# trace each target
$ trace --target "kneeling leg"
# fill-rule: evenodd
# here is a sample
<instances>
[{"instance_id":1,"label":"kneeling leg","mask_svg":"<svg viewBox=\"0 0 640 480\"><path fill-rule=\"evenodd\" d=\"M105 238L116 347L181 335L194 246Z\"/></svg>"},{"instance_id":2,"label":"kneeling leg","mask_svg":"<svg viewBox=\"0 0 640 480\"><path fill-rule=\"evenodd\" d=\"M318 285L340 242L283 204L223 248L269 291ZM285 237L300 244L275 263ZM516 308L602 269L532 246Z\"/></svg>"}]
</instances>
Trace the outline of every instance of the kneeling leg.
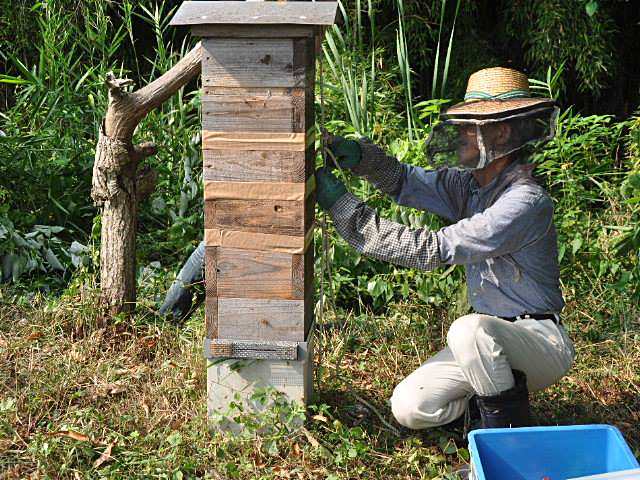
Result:
<instances>
[{"instance_id":1,"label":"kneeling leg","mask_svg":"<svg viewBox=\"0 0 640 480\"><path fill-rule=\"evenodd\" d=\"M465 411L469 397L474 393L455 360L449 348L445 348L418 368L397 385L390 400L393 414L399 424L412 429L422 429L440 426L452 422L461 416Z\"/></svg>"}]
</instances>

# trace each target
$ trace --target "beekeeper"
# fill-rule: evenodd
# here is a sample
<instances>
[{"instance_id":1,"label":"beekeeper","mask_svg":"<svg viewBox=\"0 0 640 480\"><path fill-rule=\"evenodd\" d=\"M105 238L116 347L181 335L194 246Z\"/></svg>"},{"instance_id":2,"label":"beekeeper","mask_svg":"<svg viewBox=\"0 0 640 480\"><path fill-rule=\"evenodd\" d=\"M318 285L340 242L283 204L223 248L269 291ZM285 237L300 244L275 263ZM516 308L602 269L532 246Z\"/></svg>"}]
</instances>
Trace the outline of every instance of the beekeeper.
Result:
<instances>
[{"instance_id":1,"label":"beekeeper","mask_svg":"<svg viewBox=\"0 0 640 480\"><path fill-rule=\"evenodd\" d=\"M328 146L341 167L364 178L399 204L435 213L452 223L436 231L412 228L381 218L370 206L349 192L328 167L316 171L318 203L328 212L338 233L354 248L365 255L402 266L430 271L444 265L459 264L465 267L469 300L474 312L455 320L448 331L446 346L397 385L390 400L392 413L400 424L416 430L448 424L463 414L472 398L480 412L482 427L524 426L530 423L528 392L543 389L560 379L572 365L575 351L559 317L564 304L560 289L556 231L553 222L553 201L531 175L532 165L526 164L533 146L552 138L558 111L551 98L531 98L526 75L508 68L489 68L474 73L469 79L464 101L448 109L425 145L429 158L438 168L429 170L399 162L365 139L357 141L334 137Z\"/></svg>"}]
</instances>

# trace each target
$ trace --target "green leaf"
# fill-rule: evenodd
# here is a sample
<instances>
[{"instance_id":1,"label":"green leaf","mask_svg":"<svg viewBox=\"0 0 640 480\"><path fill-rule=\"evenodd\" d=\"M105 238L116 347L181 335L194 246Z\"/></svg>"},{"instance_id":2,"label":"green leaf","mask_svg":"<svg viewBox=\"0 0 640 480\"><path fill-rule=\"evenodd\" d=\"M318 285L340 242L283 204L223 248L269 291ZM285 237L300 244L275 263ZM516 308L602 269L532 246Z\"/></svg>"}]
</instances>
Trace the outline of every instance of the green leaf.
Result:
<instances>
[{"instance_id":1,"label":"green leaf","mask_svg":"<svg viewBox=\"0 0 640 480\"><path fill-rule=\"evenodd\" d=\"M582 237L577 237L571 242L572 250L572 254L575 255L579 249L580 249L583 244L583 240Z\"/></svg>"},{"instance_id":2,"label":"green leaf","mask_svg":"<svg viewBox=\"0 0 640 480\"><path fill-rule=\"evenodd\" d=\"M378 279L374 279L369 281L367 285L367 289L370 294L375 298L379 297L383 294L385 290L385 286L384 282Z\"/></svg>"},{"instance_id":3,"label":"green leaf","mask_svg":"<svg viewBox=\"0 0 640 480\"><path fill-rule=\"evenodd\" d=\"M561 262L565 254L566 250L566 246L565 244L561 244L558 249L558 262Z\"/></svg>"},{"instance_id":4,"label":"green leaf","mask_svg":"<svg viewBox=\"0 0 640 480\"><path fill-rule=\"evenodd\" d=\"M19 77L15 77L3 74L0 74L0 83L13 84L19 85L24 84L29 84L30 82Z\"/></svg>"},{"instance_id":5,"label":"green leaf","mask_svg":"<svg viewBox=\"0 0 640 480\"><path fill-rule=\"evenodd\" d=\"M269 455L273 456L278 455L279 451L278 446L276 441L268 441L266 445L266 451Z\"/></svg>"},{"instance_id":6,"label":"green leaf","mask_svg":"<svg viewBox=\"0 0 640 480\"><path fill-rule=\"evenodd\" d=\"M599 7L599 4L597 0L591 0L586 4L585 8L587 13L589 17L592 17L597 11Z\"/></svg>"},{"instance_id":7,"label":"green leaf","mask_svg":"<svg viewBox=\"0 0 640 480\"><path fill-rule=\"evenodd\" d=\"M64 271L65 269L53 251L49 248L47 248L45 253L45 257L48 263L52 269Z\"/></svg>"}]
</instances>

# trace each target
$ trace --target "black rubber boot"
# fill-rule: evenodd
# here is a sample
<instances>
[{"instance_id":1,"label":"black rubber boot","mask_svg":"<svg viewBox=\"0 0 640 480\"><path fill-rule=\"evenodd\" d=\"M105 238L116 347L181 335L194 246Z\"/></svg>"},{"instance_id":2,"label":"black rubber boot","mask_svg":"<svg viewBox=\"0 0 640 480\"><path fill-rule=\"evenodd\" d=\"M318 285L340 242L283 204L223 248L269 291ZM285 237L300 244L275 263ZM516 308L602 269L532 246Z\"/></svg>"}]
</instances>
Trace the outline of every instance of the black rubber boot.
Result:
<instances>
[{"instance_id":1,"label":"black rubber boot","mask_svg":"<svg viewBox=\"0 0 640 480\"><path fill-rule=\"evenodd\" d=\"M191 286L203 280L203 272L205 248L205 243L201 242L194 252L190 256L180 271L176 279L172 284L159 311L162 316L171 317L176 320L186 320L195 309L193 303L193 293ZM201 303L202 299L198 299L197 304Z\"/></svg>"},{"instance_id":2,"label":"black rubber boot","mask_svg":"<svg viewBox=\"0 0 640 480\"><path fill-rule=\"evenodd\" d=\"M480 412L481 420L481 428L491 428L522 427L530 425L530 414L528 392L526 381L526 375L522 372L517 370L513 370L515 385L510 389L493 396L477 396L477 404Z\"/></svg>"}]
</instances>

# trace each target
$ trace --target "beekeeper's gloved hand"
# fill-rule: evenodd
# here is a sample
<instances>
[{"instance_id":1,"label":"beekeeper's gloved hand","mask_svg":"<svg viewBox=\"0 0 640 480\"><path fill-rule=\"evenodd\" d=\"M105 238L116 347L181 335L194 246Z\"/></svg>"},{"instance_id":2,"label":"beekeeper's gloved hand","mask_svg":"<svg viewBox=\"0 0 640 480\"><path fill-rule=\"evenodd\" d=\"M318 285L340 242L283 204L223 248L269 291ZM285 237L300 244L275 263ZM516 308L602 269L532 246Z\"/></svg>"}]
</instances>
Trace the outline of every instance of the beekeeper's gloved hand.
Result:
<instances>
[{"instance_id":1,"label":"beekeeper's gloved hand","mask_svg":"<svg viewBox=\"0 0 640 480\"><path fill-rule=\"evenodd\" d=\"M336 159L340 168L347 169L351 169L359 165L361 160L361 150L359 142L346 139L340 136L331 136L326 147L333 155ZM333 161L330 161L331 167L334 167Z\"/></svg>"},{"instance_id":2,"label":"beekeeper's gloved hand","mask_svg":"<svg viewBox=\"0 0 640 480\"><path fill-rule=\"evenodd\" d=\"M317 201L323 210L327 211L331 209L331 208L339 198L347 192L345 185L333 174L330 168L326 167L322 167L315 171L317 195Z\"/></svg>"}]
</instances>

